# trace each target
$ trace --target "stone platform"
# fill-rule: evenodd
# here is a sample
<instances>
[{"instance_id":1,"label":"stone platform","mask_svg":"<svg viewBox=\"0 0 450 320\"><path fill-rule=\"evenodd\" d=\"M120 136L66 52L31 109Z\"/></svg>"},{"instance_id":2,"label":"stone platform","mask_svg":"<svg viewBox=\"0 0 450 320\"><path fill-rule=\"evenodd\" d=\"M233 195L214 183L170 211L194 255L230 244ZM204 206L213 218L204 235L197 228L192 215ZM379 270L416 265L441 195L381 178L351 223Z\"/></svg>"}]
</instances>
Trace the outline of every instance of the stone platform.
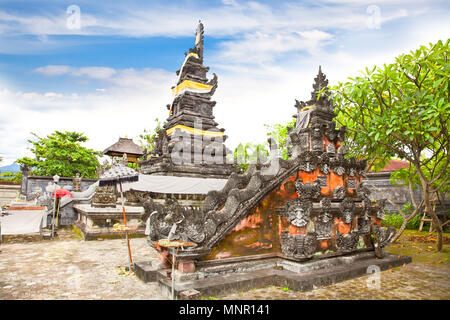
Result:
<instances>
[{"instance_id":1,"label":"stone platform","mask_svg":"<svg viewBox=\"0 0 450 320\"><path fill-rule=\"evenodd\" d=\"M79 229L82 235L85 240L93 240L99 237L118 238L122 236L119 233L114 231L113 225L117 223L123 224L123 214L121 206L100 208L91 206L90 204L77 204L72 207L78 214L78 218L74 225ZM127 221L127 225L132 226L138 226L137 230L129 233L130 237L138 235L143 236L145 231L145 211L143 207L125 206L125 210Z\"/></svg>"},{"instance_id":2,"label":"stone platform","mask_svg":"<svg viewBox=\"0 0 450 320\"><path fill-rule=\"evenodd\" d=\"M410 257L387 254L383 259L377 259L372 251L324 259L314 259L307 262L297 262L278 257L262 256L255 260L239 261L230 258L230 263L223 261L216 265L212 264L201 266L193 273L182 273L177 270L175 272L175 284L174 291L177 299L186 298L186 291L194 299L198 299L202 296L218 296L238 291L242 291L274 285L288 288L294 291L308 291L318 287L326 286L368 274L369 266L378 266L382 271L403 265L412 261ZM161 294L169 298L171 297L171 269L158 269L158 261L139 262L135 263L136 276L145 282L157 282Z\"/></svg>"}]
</instances>

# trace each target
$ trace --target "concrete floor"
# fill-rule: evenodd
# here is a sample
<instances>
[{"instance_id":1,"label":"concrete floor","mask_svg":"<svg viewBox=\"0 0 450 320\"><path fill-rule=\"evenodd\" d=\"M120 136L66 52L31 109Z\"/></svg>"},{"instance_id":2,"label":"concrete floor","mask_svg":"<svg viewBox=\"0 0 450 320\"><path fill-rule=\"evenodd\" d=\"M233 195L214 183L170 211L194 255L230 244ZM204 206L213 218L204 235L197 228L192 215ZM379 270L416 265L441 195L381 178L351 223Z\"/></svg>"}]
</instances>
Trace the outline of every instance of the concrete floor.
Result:
<instances>
[{"instance_id":1,"label":"concrete floor","mask_svg":"<svg viewBox=\"0 0 450 320\"><path fill-rule=\"evenodd\" d=\"M128 263L126 243L124 239L88 241L78 239L71 230L60 230L58 240L41 240L37 237L19 237L6 239L0 247L0 299L85 299L89 300L104 299L163 299L156 289L156 283L142 283L134 274L124 270ZM205 299L253 299L257 300L278 299L450 299L450 270L448 262L437 267L413 261L413 263L386 271L380 273L379 289L369 285L369 275L307 292L293 292L288 288L270 287L235 293L219 297L201 297ZM156 252L148 246L145 238L130 239L134 261L143 261L156 257Z\"/></svg>"}]
</instances>

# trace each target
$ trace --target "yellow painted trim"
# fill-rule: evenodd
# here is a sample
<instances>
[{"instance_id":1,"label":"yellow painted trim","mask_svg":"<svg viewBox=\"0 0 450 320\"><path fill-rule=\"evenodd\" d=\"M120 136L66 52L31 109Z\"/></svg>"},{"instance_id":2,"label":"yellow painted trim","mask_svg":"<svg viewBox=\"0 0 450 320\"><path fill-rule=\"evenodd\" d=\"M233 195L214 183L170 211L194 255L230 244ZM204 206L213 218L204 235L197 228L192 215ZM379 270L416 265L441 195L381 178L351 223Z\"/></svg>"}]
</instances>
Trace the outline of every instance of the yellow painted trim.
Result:
<instances>
[{"instance_id":1,"label":"yellow painted trim","mask_svg":"<svg viewBox=\"0 0 450 320\"><path fill-rule=\"evenodd\" d=\"M212 137L216 137L223 136L224 134L224 132L218 132L202 130L182 125L177 125L165 131L169 135L174 132L177 128L184 131L188 132L192 134L209 136Z\"/></svg>"},{"instance_id":2,"label":"yellow painted trim","mask_svg":"<svg viewBox=\"0 0 450 320\"><path fill-rule=\"evenodd\" d=\"M203 92L201 91L207 92L211 90L212 86L212 85L205 84L197 82L190 80L185 80L182 82L176 87L172 89L174 96L176 96L182 91L186 89L193 89L194 91L198 91Z\"/></svg>"}]
</instances>

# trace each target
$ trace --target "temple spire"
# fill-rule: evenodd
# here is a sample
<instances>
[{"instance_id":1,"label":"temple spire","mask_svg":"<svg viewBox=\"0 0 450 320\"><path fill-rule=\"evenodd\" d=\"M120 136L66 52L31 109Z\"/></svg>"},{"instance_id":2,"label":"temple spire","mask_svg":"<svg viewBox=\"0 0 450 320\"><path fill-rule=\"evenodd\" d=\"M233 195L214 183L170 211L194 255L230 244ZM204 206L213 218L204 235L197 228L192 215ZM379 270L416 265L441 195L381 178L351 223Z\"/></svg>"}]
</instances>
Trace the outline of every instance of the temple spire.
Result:
<instances>
[{"instance_id":1,"label":"temple spire","mask_svg":"<svg viewBox=\"0 0 450 320\"><path fill-rule=\"evenodd\" d=\"M195 48L200 58L204 57L203 56L204 40L204 27L200 19L196 30L195 39Z\"/></svg>"},{"instance_id":2,"label":"temple spire","mask_svg":"<svg viewBox=\"0 0 450 320\"><path fill-rule=\"evenodd\" d=\"M314 91L311 94L311 101L316 102L319 94L320 92L323 88L327 88L328 84L328 79L326 79L326 75L322 72L321 67L319 64L319 70L317 75L314 79L315 83L314 81L313 87Z\"/></svg>"}]
</instances>

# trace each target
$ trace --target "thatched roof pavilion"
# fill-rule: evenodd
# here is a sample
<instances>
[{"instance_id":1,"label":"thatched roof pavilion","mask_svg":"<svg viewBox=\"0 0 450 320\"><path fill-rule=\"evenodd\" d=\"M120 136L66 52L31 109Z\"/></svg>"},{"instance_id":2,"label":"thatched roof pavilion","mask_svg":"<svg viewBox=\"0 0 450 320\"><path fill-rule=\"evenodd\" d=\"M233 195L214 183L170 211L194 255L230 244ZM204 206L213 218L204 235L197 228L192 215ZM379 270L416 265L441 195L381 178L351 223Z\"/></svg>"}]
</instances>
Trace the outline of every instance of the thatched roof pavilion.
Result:
<instances>
[{"instance_id":1,"label":"thatched roof pavilion","mask_svg":"<svg viewBox=\"0 0 450 320\"><path fill-rule=\"evenodd\" d=\"M126 154L129 162L137 163L137 158L141 157L144 153L144 150L138 145L134 143L132 139L124 138L119 138L118 142L115 143L103 151L103 154L108 155L112 157L117 156L121 157L124 154Z\"/></svg>"}]
</instances>

